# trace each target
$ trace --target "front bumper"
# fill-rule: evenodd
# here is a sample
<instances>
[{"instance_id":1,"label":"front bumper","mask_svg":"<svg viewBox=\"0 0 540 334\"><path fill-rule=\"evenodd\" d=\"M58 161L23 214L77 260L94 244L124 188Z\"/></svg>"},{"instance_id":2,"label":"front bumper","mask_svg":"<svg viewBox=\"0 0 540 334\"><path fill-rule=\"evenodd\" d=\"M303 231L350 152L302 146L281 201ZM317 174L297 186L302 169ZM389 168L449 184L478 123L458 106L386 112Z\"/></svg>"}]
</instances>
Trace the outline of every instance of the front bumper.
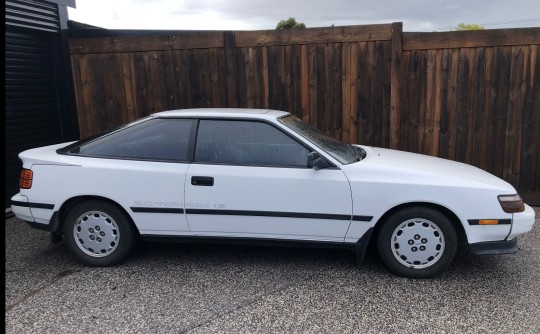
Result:
<instances>
[{"instance_id":1,"label":"front bumper","mask_svg":"<svg viewBox=\"0 0 540 334\"><path fill-rule=\"evenodd\" d=\"M535 213L533 209L529 206L525 204L525 209L523 212L515 213L513 214L511 230L509 234L506 239L509 240L514 239L515 237L528 232L532 229L535 222Z\"/></svg>"}]
</instances>

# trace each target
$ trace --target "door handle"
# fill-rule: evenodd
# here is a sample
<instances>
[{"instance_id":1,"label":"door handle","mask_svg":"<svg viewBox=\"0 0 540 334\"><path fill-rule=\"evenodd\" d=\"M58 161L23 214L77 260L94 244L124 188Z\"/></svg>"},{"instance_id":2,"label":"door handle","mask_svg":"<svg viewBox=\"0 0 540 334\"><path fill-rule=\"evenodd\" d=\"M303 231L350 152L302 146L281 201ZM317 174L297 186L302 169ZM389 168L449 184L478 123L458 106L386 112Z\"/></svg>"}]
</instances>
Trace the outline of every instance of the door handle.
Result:
<instances>
[{"instance_id":1,"label":"door handle","mask_svg":"<svg viewBox=\"0 0 540 334\"><path fill-rule=\"evenodd\" d=\"M191 180L191 184L195 186L213 186L214 184L214 179L213 177L203 176L192 176Z\"/></svg>"}]
</instances>

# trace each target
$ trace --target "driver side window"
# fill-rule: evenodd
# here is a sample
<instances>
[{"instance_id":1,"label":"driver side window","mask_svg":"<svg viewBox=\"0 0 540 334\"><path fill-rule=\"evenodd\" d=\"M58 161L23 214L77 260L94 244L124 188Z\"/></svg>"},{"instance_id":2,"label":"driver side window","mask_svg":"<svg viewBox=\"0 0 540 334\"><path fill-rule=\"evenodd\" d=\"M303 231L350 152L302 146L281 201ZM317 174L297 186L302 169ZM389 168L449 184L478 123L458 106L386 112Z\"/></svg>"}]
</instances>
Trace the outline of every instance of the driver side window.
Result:
<instances>
[{"instance_id":1,"label":"driver side window","mask_svg":"<svg viewBox=\"0 0 540 334\"><path fill-rule=\"evenodd\" d=\"M284 133L270 125L262 122L252 121L218 120L200 120L195 151L195 162L204 162L237 165L269 166L282 167L302 167L306 169L308 150Z\"/></svg>"}]
</instances>

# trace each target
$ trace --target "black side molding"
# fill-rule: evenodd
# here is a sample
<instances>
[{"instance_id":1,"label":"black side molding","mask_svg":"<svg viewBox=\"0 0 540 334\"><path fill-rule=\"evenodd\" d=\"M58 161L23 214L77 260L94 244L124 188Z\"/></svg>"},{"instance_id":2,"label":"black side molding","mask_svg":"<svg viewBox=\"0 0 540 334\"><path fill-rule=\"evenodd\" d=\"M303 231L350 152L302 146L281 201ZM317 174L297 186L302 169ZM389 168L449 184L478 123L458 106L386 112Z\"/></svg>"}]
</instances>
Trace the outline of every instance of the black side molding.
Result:
<instances>
[{"instance_id":1,"label":"black side molding","mask_svg":"<svg viewBox=\"0 0 540 334\"><path fill-rule=\"evenodd\" d=\"M24 207L37 208L48 209L52 209L54 208L54 204L39 203L27 202L17 201L11 200L11 205L16 206Z\"/></svg>"},{"instance_id":2,"label":"black side molding","mask_svg":"<svg viewBox=\"0 0 540 334\"><path fill-rule=\"evenodd\" d=\"M201 209L186 209L186 214L220 215L252 216L267 217L301 218L314 219L346 220L351 220L351 215L337 214L315 213L291 212L263 211L237 210ZM352 220L369 222L374 217L368 216L353 216Z\"/></svg>"},{"instance_id":3,"label":"black side molding","mask_svg":"<svg viewBox=\"0 0 540 334\"><path fill-rule=\"evenodd\" d=\"M207 244L230 245L256 246L305 248L332 248L354 250L356 249L357 243L350 243L330 241L293 240L265 238L235 237L218 237L206 236L202 237L196 236L180 236L158 235L141 235L141 239L153 242L178 243L195 244Z\"/></svg>"},{"instance_id":4,"label":"black side molding","mask_svg":"<svg viewBox=\"0 0 540 334\"><path fill-rule=\"evenodd\" d=\"M519 250L518 243L518 239L517 237L511 240L506 240L486 242L474 243L469 245L469 248L472 254L477 255L490 255L509 254L517 252Z\"/></svg>"},{"instance_id":5,"label":"black side molding","mask_svg":"<svg viewBox=\"0 0 540 334\"><path fill-rule=\"evenodd\" d=\"M182 214L184 213L184 209L180 208L169 208L149 207L130 207L130 208L133 212L150 213L171 213Z\"/></svg>"},{"instance_id":6,"label":"black side molding","mask_svg":"<svg viewBox=\"0 0 540 334\"><path fill-rule=\"evenodd\" d=\"M498 222L498 224L493 224L496 225L507 225L511 224L511 219L487 219L490 220L497 220ZM469 219L468 221L469 225L480 225L479 223L480 219ZM481 225L484 226L490 226L490 225Z\"/></svg>"}]
</instances>

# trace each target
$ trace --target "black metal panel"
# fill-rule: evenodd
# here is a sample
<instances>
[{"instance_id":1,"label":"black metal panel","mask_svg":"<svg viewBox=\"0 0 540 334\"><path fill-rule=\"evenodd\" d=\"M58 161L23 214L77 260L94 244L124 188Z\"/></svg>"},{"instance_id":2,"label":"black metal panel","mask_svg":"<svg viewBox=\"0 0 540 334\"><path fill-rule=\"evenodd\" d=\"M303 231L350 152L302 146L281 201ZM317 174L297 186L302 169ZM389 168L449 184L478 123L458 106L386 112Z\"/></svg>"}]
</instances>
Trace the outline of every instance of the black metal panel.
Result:
<instances>
[{"instance_id":1,"label":"black metal panel","mask_svg":"<svg viewBox=\"0 0 540 334\"><path fill-rule=\"evenodd\" d=\"M21 164L17 153L31 148L59 143L63 140L59 103L59 88L58 84L59 66L57 59L61 38L60 34L26 29L19 29L11 28L5 32L5 122L6 206L10 197L18 191L18 180Z\"/></svg>"},{"instance_id":2,"label":"black metal panel","mask_svg":"<svg viewBox=\"0 0 540 334\"><path fill-rule=\"evenodd\" d=\"M5 3L5 21L6 27L21 27L51 32L60 32L61 26L59 20L58 4L43 1L23 0L7 0Z\"/></svg>"}]
</instances>

